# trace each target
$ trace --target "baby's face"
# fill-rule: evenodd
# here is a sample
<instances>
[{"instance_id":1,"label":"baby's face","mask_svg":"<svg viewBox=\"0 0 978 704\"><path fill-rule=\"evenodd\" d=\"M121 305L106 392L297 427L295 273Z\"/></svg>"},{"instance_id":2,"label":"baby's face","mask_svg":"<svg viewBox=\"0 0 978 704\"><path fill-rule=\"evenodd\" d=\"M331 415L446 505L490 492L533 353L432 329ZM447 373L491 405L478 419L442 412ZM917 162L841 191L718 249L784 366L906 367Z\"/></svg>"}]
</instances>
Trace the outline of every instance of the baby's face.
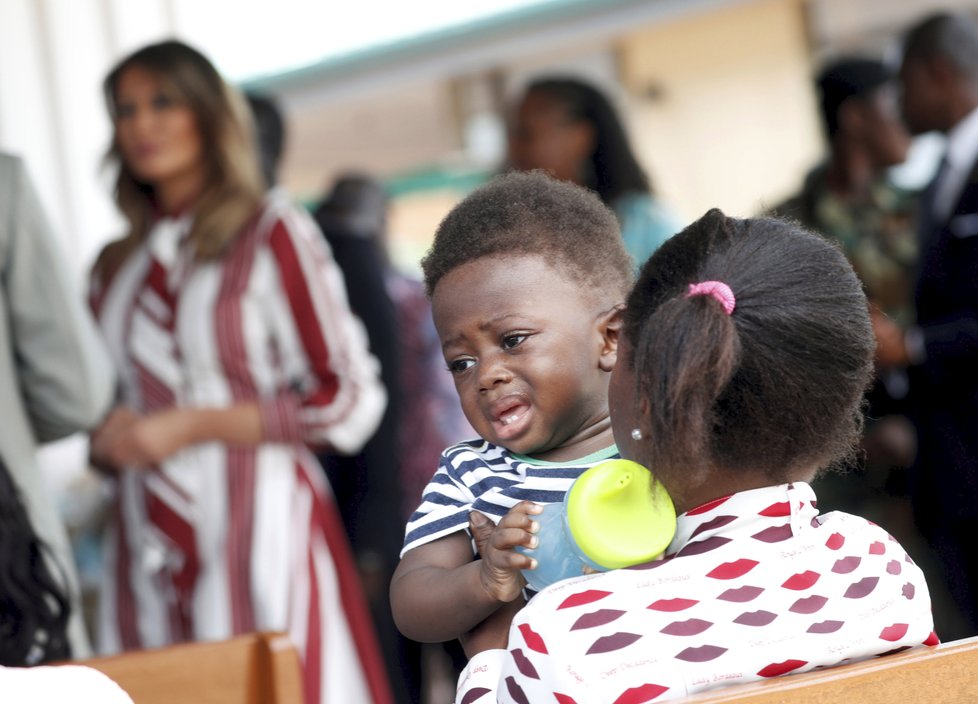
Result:
<instances>
[{"instance_id":1,"label":"baby's face","mask_svg":"<svg viewBox=\"0 0 978 704\"><path fill-rule=\"evenodd\" d=\"M513 452L555 462L579 458L582 444L595 438L596 428L607 427L607 370L608 354L606 350L602 306L582 293L580 284L544 262L539 256L484 257L455 268L439 281L432 296L433 314L445 357L468 421L482 437Z\"/></svg>"}]
</instances>

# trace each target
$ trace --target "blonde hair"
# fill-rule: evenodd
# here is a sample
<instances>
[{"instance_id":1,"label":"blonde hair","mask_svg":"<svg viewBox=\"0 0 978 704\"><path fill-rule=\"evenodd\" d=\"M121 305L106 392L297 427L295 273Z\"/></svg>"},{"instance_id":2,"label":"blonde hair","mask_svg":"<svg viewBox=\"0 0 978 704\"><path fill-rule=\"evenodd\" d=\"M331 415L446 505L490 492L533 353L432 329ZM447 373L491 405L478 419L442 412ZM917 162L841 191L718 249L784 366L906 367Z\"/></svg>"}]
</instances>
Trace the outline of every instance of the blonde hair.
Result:
<instances>
[{"instance_id":1,"label":"blonde hair","mask_svg":"<svg viewBox=\"0 0 978 704\"><path fill-rule=\"evenodd\" d=\"M110 71L102 86L109 113L115 123L116 93L121 76L128 68L139 67L157 76L172 94L172 98L193 111L204 148L205 185L194 206L195 217L189 235L197 260L219 258L260 206L264 189L256 155L253 125L246 103L237 91L228 86L208 59L191 47L179 41L170 40L144 47L123 59ZM100 261L95 267L102 269L118 264L144 240L154 218L153 187L141 181L130 171L121 155L116 133L105 159L119 166L114 192L115 202L130 226L127 235L112 248L111 261Z\"/></svg>"}]
</instances>

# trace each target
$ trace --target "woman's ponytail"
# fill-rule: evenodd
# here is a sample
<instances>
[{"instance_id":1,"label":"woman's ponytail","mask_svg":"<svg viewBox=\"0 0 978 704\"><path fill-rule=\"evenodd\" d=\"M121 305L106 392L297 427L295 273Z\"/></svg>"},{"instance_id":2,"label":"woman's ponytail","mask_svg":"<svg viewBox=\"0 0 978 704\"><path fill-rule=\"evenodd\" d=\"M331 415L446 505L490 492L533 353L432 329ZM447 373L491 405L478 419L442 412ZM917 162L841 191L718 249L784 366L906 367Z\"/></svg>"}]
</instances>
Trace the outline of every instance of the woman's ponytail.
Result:
<instances>
[{"instance_id":1,"label":"woman's ponytail","mask_svg":"<svg viewBox=\"0 0 978 704\"><path fill-rule=\"evenodd\" d=\"M634 349L634 360L641 386L650 392L655 400L651 406L649 418L653 466L700 468L710 460L710 441L715 420L715 405L737 368L741 352L740 340L734 323L721 301L712 295L690 295L686 293L664 303L643 324Z\"/></svg>"}]
</instances>

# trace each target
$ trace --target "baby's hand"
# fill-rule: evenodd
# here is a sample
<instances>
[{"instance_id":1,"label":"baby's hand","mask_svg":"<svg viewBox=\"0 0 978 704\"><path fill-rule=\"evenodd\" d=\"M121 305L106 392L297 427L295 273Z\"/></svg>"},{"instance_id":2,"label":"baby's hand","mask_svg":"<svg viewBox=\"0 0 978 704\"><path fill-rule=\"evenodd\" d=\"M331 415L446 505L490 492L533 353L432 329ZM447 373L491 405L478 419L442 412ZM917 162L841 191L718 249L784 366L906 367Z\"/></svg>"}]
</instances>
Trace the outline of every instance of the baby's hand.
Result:
<instances>
[{"instance_id":1,"label":"baby's hand","mask_svg":"<svg viewBox=\"0 0 978 704\"><path fill-rule=\"evenodd\" d=\"M536 560L514 550L515 546L520 545L531 549L537 547L538 539L535 534L539 529L539 524L531 518L543 511L540 505L524 500L515 506L494 527L488 518L479 512L471 511L469 525L478 551L482 559L481 581L484 589L497 601L510 602L520 595L525 581L520 573L520 569L532 569L536 567Z\"/></svg>"}]
</instances>

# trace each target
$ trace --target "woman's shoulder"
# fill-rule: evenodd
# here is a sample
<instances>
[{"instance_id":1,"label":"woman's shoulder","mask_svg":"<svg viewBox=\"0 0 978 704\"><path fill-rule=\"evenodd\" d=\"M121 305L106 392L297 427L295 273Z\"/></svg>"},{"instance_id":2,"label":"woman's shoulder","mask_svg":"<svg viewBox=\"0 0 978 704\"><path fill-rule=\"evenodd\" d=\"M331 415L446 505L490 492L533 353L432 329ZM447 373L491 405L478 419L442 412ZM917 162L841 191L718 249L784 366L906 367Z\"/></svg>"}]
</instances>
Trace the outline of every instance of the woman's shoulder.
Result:
<instances>
[{"instance_id":1,"label":"woman's shoulder","mask_svg":"<svg viewBox=\"0 0 978 704\"><path fill-rule=\"evenodd\" d=\"M885 545L888 551L899 551L906 555L905 550L898 540L883 527L870 520L858 515L839 511L832 511L818 515L818 519L820 531L836 537L827 547L832 550L836 543L849 543L851 547L856 544L871 548L878 543Z\"/></svg>"}]
</instances>

